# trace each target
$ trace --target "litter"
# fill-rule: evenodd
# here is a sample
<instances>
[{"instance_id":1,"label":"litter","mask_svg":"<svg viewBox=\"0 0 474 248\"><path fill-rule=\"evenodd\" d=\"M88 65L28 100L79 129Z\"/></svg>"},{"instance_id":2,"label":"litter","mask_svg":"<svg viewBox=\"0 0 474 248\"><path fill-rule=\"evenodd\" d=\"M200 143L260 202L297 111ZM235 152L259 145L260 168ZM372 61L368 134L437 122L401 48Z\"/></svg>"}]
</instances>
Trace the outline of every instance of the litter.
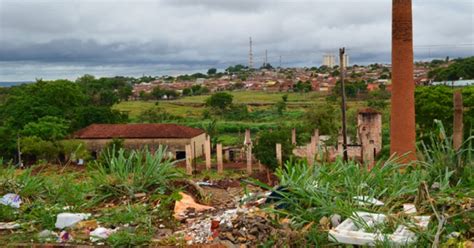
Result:
<instances>
[{"instance_id":1,"label":"litter","mask_svg":"<svg viewBox=\"0 0 474 248\"><path fill-rule=\"evenodd\" d=\"M49 239L53 238L56 239L60 236L57 233L50 230L44 230L39 233L38 234L38 238L43 239Z\"/></svg>"},{"instance_id":2,"label":"litter","mask_svg":"<svg viewBox=\"0 0 474 248\"><path fill-rule=\"evenodd\" d=\"M384 203L374 198L367 196L357 196L352 198L357 201L358 201L358 204L361 205L368 206L366 205L383 206L384 204Z\"/></svg>"},{"instance_id":3,"label":"litter","mask_svg":"<svg viewBox=\"0 0 474 248\"><path fill-rule=\"evenodd\" d=\"M9 230L16 229L20 227L20 224L19 224L15 222L0 222L0 230Z\"/></svg>"},{"instance_id":4,"label":"litter","mask_svg":"<svg viewBox=\"0 0 474 248\"><path fill-rule=\"evenodd\" d=\"M202 212L208 210L214 210L214 208L209 206L203 205L196 203L192 197L184 193L180 192L181 197L182 195L182 200L176 201L174 209L174 214L173 216L178 220L182 220L186 217L185 214L188 208L193 209L197 212Z\"/></svg>"},{"instance_id":5,"label":"litter","mask_svg":"<svg viewBox=\"0 0 474 248\"><path fill-rule=\"evenodd\" d=\"M96 242L100 240L106 239L112 234L116 232L116 229L110 229L102 227L99 227L90 233L90 239L92 242Z\"/></svg>"},{"instance_id":6,"label":"litter","mask_svg":"<svg viewBox=\"0 0 474 248\"><path fill-rule=\"evenodd\" d=\"M210 182L206 182L205 181L201 182L196 182L197 185L202 186L214 186L214 184Z\"/></svg>"},{"instance_id":7,"label":"litter","mask_svg":"<svg viewBox=\"0 0 474 248\"><path fill-rule=\"evenodd\" d=\"M7 206L10 206L14 208L19 208L22 202L22 201L19 195L11 193L7 193L9 194L5 194L0 200L0 203Z\"/></svg>"},{"instance_id":8,"label":"litter","mask_svg":"<svg viewBox=\"0 0 474 248\"><path fill-rule=\"evenodd\" d=\"M413 204L403 204L403 210L404 208L403 212L407 214L416 214L417 210L415 205Z\"/></svg>"},{"instance_id":9,"label":"litter","mask_svg":"<svg viewBox=\"0 0 474 248\"><path fill-rule=\"evenodd\" d=\"M329 231L329 240L340 243L346 244L375 246L377 242L383 242L385 239L397 246L402 246L410 244L416 241L416 235L405 226L400 224L393 233L368 232L359 226L360 221L355 221L349 217L339 225ZM365 223L366 227L373 227L376 225L383 224L386 218L386 216L382 214L375 214L364 212L356 212L355 217ZM413 218L414 224L420 228L424 229L428 226L430 217L428 216L414 216Z\"/></svg>"},{"instance_id":10,"label":"litter","mask_svg":"<svg viewBox=\"0 0 474 248\"><path fill-rule=\"evenodd\" d=\"M67 242L73 240L71 235L67 232L66 231L62 231L59 236L58 241L59 242Z\"/></svg>"},{"instance_id":11,"label":"litter","mask_svg":"<svg viewBox=\"0 0 474 248\"><path fill-rule=\"evenodd\" d=\"M61 213L57 215L57 219L55 225L56 228L61 229L72 226L80 221L88 219L91 215L92 214L76 213Z\"/></svg>"}]
</instances>

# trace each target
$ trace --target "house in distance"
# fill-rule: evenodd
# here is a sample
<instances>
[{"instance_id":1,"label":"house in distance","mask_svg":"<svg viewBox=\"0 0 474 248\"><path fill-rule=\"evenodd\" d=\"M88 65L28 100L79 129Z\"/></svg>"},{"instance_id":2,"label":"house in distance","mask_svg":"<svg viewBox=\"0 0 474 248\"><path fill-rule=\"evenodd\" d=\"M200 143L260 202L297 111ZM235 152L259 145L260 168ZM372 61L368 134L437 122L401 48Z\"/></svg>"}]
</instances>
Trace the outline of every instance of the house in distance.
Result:
<instances>
[{"instance_id":1,"label":"house in distance","mask_svg":"<svg viewBox=\"0 0 474 248\"><path fill-rule=\"evenodd\" d=\"M151 151L155 151L160 145L167 146L167 152L172 154L172 157L179 159L184 159L186 155L185 150L185 145L191 145L192 153L192 157L200 157L203 153L206 134L203 130L174 124L93 124L74 133L73 138L84 142L89 150L96 156L104 149L106 145L114 139L119 139L123 140L124 148L129 149L138 149L148 147Z\"/></svg>"}]
</instances>

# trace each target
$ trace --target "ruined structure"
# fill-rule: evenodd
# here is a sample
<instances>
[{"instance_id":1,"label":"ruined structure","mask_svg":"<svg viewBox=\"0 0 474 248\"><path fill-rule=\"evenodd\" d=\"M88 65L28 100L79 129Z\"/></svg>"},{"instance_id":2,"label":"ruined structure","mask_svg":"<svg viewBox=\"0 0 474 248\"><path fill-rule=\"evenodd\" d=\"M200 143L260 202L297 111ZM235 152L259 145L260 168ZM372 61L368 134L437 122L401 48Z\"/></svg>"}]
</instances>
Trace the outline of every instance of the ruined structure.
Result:
<instances>
[{"instance_id":1,"label":"ruined structure","mask_svg":"<svg viewBox=\"0 0 474 248\"><path fill-rule=\"evenodd\" d=\"M415 125L414 89L415 87L413 75L413 45L412 22L412 0L392 0L392 88L391 111L391 125L390 132L391 142L390 146L391 154L395 153L400 156L406 154L408 155L402 159L403 162L409 162L416 159L415 155L416 150L415 145L416 140Z\"/></svg>"},{"instance_id":2,"label":"ruined structure","mask_svg":"<svg viewBox=\"0 0 474 248\"><path fill-rule=\"evenodd\" d=\"M357 121L358 129L358 136L361 147L361 155L362 161L370 166L373 166L376 157L380 152L382 148L382 116L379 112L369 108L359 110Z\"/></svg>"},{"instance_id":3,"label":"ruined structure","mask_svg":"<svg viewBox=\"0 0 474 248\"><path fill-rule=\"evenodd\" d=\"M139 149L147 147L152 151L156 150L160 145L167 146L168 156L178 159L186 159L186 151L185 146L190 144L190 149L189 153L191 159L202 156L204 151L206 136L204 130L173 124L93 124L78 131L73 134L72 138L81 140L85 142L86 146L94 155L98 155L106 145L114 139L119 139L123 140L125 149Z\"/></svg>"}]
</instances>

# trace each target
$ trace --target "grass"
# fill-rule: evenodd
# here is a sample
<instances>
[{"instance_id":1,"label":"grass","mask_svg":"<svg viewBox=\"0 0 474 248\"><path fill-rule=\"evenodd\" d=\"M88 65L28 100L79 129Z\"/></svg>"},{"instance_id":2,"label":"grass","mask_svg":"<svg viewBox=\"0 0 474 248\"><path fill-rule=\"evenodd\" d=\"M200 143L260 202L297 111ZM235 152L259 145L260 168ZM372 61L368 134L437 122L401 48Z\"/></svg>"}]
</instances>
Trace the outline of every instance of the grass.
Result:
<instances>
[{"instance_id":1,"label":"grass","mask_svg":"<svg viewBox=\"0 0 474 248\"><path fill-rule=\"evenodd\" d=\"M464 174L460 177L456 177L456 169L465 172L465 167L472 168L474 164L471 158L471 149L463 149L458 152L454 151L450 142L446 142L446 135L441 125L439 133L433 134L432 143L426 144L420 152L425 155L412 166L396 164L396 159L381 161L370 171L366 168L353 161L345 163L341 160L331 163L323 163L310 167L303 161L289 161L284 169L277 169L276 174L285 190L278 191L283 196L276 204L277 208L270 207L266 210L281 217L290 218L294 226L299 229L311 223L317 223L313 227L316 231L308 233L307 240L312 240L314 247L328 244L327 231L323 226L317 225L322 218L327 218L333 214L338 214L345 218L351 218L365 228L375 232L386 233L392 230L399 224L413 226L413 222L401 213L403 203L416 203L419 215L437 216L436 220L432 217L428 230L411 229L419 235L417 246L426 247L433 243L437 234L441 236L441 243L454 242L447 237L450 232L457 232L461 234L460 242L471 239L474 235L472 228L474 224L474 214L471 204L474 191L472 180L472 174ZM365 222L354 216L355 211L382 213L390 217L388 223L374 226L369 228ZM384 201L384 206L368 206L360 205L352 198L356 196L365 196ZM444 229L437 229L440 221L438 214L450 220L444 224ZM382 242L381 246L389 247L390 243ZM457 166L463 163L463 167Z\"/></svg>"}]
</instances>

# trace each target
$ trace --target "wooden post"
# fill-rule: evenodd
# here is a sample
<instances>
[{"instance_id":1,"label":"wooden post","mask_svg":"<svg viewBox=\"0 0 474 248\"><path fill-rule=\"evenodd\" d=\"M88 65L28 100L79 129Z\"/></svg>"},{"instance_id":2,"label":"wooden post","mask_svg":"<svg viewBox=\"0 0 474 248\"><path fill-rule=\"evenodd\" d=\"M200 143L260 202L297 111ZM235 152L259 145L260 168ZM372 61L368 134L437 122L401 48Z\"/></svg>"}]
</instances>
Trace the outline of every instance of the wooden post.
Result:
<instances>
[{"instance_id":1,"label":"wooden post","mask_svg":"<svg viewBox=\"0 0 474 248\"><path fill-rule=\"evenodd\" d=\"M192 175L193 174L192 161L192 149L190 144L189 144L185 146L186 160L186 172L188 175Z\"/></svg>"},{"instance_id":2,"label":"wooden post","mask_svg":"<svg viewBox=\"0 0 474 248\"><path fill-rule=\"evenodd\" d=\"M306 151L307 160L308 166L313 166L314 162L314 156L312 146L312 144L307 144Z\"/></svg>"},{"instance_id":3,"label":"wooden post","mask_svg":"<svg viewBox=\"0 0 474 248\"><path fill-rule=\"evenodd\" d=\"M463 139L463 105L462 94L461 90L456 90L454 93L453 98L454 110L453 131L453 147L456 151L460 149L462 145Z\"/></svg>"},{"instance_id":4,"label":"wooden post","mask_svg":"<svg viewBox=\"0 0 474 248\"><path fill-rule=\"evenodd\" d=\"M219 174L222 174L223 172L223 167L222 150L222 144L218 144L216 145L217 155L217 170Z\"/></svg>"},{"instance_id":5,"label":"wooden post","mask_svg":"<svg viewBox=\"0 0 474 248\"><path fill-rule=\"evenodd\" d=\"M278 162L278 164L281 168L282 166L282 149L281 144L277 143L276 146L276 158Z\"/></svg>"},{"instance_id":6,"label":"wooden post","mask_svg":"<svg viewBox=\"0 0 474 248\"><path fill-rule=\"evenodd\" d=\"M206 165L206 169L209 170L211 169L211 145L210 136L206 135L205 146L205 155Z\"/></svg>"},{"instance_id":7,"label":"wooden post","mask_svg":"<svg viewBox=\"0 0 474 248\"><path fill-rule=\"evenodd\" d=\"M294 127L292 130L292 144L295 145L296 145L296 130Z\"/></svg>"}]
</instances>

